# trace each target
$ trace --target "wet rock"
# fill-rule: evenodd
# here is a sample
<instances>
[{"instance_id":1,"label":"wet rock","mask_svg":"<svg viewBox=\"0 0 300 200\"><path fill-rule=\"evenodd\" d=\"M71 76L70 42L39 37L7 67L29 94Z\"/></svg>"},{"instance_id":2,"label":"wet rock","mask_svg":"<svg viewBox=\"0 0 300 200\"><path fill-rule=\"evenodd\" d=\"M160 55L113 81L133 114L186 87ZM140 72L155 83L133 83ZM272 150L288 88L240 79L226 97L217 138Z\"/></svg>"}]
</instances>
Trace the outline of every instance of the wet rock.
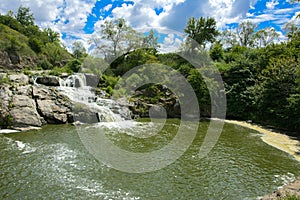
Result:
<instances>
[{"instance_id":1,"label":"wet rock","mask_svg":"<svg viewBox=\"0 0 300 200\"><path fill-rule=\"evenodd\" d=\"M99 82L100 77L98 75L92 74L85 74L86 80L86 85L92 87L97 87L97 86Z\"/></svg>"}]
</instances>

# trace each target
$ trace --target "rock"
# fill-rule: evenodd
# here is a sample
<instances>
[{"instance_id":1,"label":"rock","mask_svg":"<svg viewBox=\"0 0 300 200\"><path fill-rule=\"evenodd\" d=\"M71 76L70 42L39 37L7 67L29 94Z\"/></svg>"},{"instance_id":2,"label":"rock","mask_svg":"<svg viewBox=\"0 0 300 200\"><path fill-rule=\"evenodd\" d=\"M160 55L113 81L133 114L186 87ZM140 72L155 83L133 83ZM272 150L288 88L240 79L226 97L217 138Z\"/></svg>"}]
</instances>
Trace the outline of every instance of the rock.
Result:
<instances>
[{"instance_id":1,"label":"rock","mask_svg":"<svg viewBox=\"0 0 300 200\"><path fill-rule=\"evenodd\" d=\"M29 77L27 75L23 74L12 74L14 75L9 75L9 80L12 82L16 83L20 85L27 85L29 82Z\"/></svg>"},{"instance_id":2,"label":"rock","mask_svg":"<svg viewBox=\"0 0 300 200\"><path fill-rule=\"evenodd\" d=\"M60 86L60 82L58 77L54 76L40 76L36 78L36 83L39 84L45 85L48 86Z\"/></svg>"},{"instance_id":3,"label":"rock","mask_svg":"<svg viewBox=\"0 0 300 200\"><path fill-rule=\"evenodd\" d=\"M297 197L297 200L300 196L300 178L299 176L296 180L282 187L281 187L275 191L271 194L265 196L259 199L264 200L271 200L286 199L290 199L288 198L291 197ZM291 199L296 199L294 198L290 198Z\"/></svg>"},{"instance_id":4,"label":"rock","mask_svg":"<svg viewBox=\"0 0 300 200\"><path fill-rule=\"evenodd\" d=\"M92 74L84 74L86 79L86 85L91 87L95 87L93 88L97 87L97 86L99 82L100 78L98 75Z\"/></svg>"},{"instance_id":5,"label":"rock","mask_svg":"<svg viewBox=\"0 0 300 200\"><path fill-rule=\"evenodd\" d=\"M49 124L61 123L66 123L68 120L67 114L68 110L66 107L56 105L56 104L54 101L50 100L41 100L37 99L37 107L39 111L42 116Z\"/></svg>"},{"instance_id":6,"label":"rock","mask_svg":"<svg viewBox=\"0 0 300 200\"><path fill-rule=\"evenodd\" d=\"M12 104L13 108L10 110L10 114L13 120L13 126L16 127L39 126L38 127L42 126L42 123L41 118L37 112L36 107L34 100L24 95L16 95L13 97Z\"/></svg>"},{"instance_id":7,"label":"rock","mask_svg":"<svg viewBox=\"0 0 300 200\"><path fill-rule=\"evenodd\" d=\"M11 126L13 122L9 112L11 108L12 95L13 95L11 90L8 88L11 86L7 85L0 85L0 100L1 98L0 105L0 127L4 127L5 128Z\"/></svg>"},{"instance_id":8,"label":"rock","mask_svg":"<svg viewBox=\"0 0 300 200\"><path fill-rule=\"evenodd\" d=\"M51 99L52 94L51 96L50 91L48 88L46 88L33 86L32 95L33 93L33 98L40 99L40 100L47 99Z\"/></svg>"},{"instance_id":9,"label":"rock","mask_svg":"<svg viewBox=\"0 0 300 200\"><path fill-rule=\"evenodd\" d=\"M32 86L30 85L24 85L26 86L21 86L17 87L16 94L21 95L31 96L30 97L32 96Z\"/></svg>"},{"instance_id":10,"label":"rock","mask_svg":"<svg viewBox=\"0 0 300 200\"><path fill-rule=\"evenodd\" d=\"M3 67L11 65L11 61L9 56L7 52L5 51L0 51L0 67Z\"/></svg>"},{"instance_id":11,"label":"rock","mask_svg":"<svg viewBox=\"0 0 300 200\"><path fill-rule=\"evenodd\" d=\"M14 52L10 52L9 55L10 60L12 64L19 64L21 60L20 56L16 53Z\"/></svg>"}]
</instances>

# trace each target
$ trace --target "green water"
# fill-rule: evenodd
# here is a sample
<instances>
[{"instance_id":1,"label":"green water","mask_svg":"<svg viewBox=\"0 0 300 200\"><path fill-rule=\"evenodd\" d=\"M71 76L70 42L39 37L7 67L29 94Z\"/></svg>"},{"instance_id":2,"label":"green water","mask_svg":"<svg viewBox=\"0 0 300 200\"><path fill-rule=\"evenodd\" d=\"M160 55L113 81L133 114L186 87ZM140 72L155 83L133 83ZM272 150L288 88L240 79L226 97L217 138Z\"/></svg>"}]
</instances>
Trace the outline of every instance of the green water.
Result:
<instances>
[{"instance_id":1,"label":"green water","mask_svg":"<svg viewBox=\"0 0 300 200\"><path fill-rule=\"evenodd\" d=\"M290 156L262 142L259 133L236 125L225 124L222 134L214 148L205 158L199 159L198 155L200 147L203 141L208 122L201 122L198 133L193 143L185 153L180 158L170 165L160 170L141 174L125 173L106 166L92 156L84 146L79 137L76 127L64 125L60 126L46 126L42 130L13 134L0 135L0 199L254 199L272 191L300 174L300 164ZM137 132L138 128L125 129L115 128L102 128L110 140L120 147L129 151L142 152L148 152L160 148L174 138L180 120L168 120L163 130L158 134L152 136L150 131L156 128L148 126L149 122L141 122L145 134L151 134L149 138L135 138L133 133Z\"/></svg>"}]
</instances>

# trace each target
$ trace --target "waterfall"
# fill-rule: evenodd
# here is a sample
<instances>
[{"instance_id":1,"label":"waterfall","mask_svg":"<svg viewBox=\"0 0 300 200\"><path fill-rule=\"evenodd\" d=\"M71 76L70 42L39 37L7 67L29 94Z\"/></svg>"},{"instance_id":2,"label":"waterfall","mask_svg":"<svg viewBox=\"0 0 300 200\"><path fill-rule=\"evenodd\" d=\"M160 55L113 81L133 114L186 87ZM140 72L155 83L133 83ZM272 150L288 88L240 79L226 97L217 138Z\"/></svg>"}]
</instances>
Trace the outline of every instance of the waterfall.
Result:
<instances>
[{"instance_id":1,"label":"waterfall","mask_svg":"<svg viewBox=\"0 0 300 200\"><path fill-rule=\"evenodd\" d=\"M128 108L124 113L124 107L120 106L117 102L111 99L107 99L101 98L95 95L95 88L91 86L87 85L87 82L94 82L96 81L87 80L87 77L85 74L77 73L79 74L74 74L70 76L65 79L60 79L60 85L59 90L64 94L70 98L73 102L85 105L87 107L94 113L97 115L98 122L110 122L123 121L126 119L130 118L130 112ZM86 110L80 110L74 112L85 112ZM91 74L88 77L91 78Z\"/></svg>"}]
</instances>

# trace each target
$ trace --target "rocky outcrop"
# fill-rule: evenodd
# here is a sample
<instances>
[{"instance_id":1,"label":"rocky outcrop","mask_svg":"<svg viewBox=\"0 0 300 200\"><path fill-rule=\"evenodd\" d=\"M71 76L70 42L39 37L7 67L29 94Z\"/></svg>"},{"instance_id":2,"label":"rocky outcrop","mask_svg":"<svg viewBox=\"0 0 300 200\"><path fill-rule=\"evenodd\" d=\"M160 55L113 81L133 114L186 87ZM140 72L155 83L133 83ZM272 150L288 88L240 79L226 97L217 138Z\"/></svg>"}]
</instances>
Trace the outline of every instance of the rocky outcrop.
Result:
<instances>
[{"instance_id":1,"label":"rocky outcrop","mask_svg":"<svg viewBox=\"0 0 300 200\"><path fill-rule=\"evenodd\" d=\"M14 95L13 97L12 104L13 108L10 110L10 114L13 120L13 126L16 127L20 127L35 126L39 127L42 126L42 119L40 115L38 113L36 109L36 105L34 100L27 96L23 95Z\"/></svg>"},{"instance_id":2,"label":"rocky outcrop","mask_svg":"<svg viewBox=\"0 0 300 200\"><path fill-rule=\"evenodd\" d=\"M296 180L278 189L271 194L265 196L260 200L271 200L288 199L300 199L300 178L299 176Z\"/></svg>"},{"instance_id":3,"label":"rocky outcrop","mask_svg":"<svg viewBox=\"0 0 300 200\"><path fill-rule=\"evenodd\" d=\"M35 62L34 58L20 55L16 52L10 51L12 52L2 51L0 49L0 71L4 71L9 70L17 71L21 70L26 67L31 66L35 66Z\"/></svg>"},{"instance_id":4,"label":"rocky outcrop","mask_svg":"<svg viewBox=\"0 0 300 200\"><path fill-rule=\"evenodd\" d=\"M69 98L62 94L58 92L56 88L52 87L48 87L44 86L40 87L32 85L29 85L29 77L23 74L19 74L15 75L10 75L9 80L10 84L4 84L0 85L0 97L2 100L0 104L0 127L4 128L11 127L16 129L20 129L31 126L35 127L39 127L46 123L51 124L61 124L71 122L73 122L73 115L71 111L72 107L72 103Z\"/></svg>"},{"instance_id":5,"label":"rocky outcrop","mask_svg":"<svg viewBox=\"0 0 300 200\"><path fill-rule=\"evenodd\" d=\"M72 104L70 100L65 96L59 93L56 89L52 88L39 87L33 86L33 98L35 99L36 103L37 110L47 123L52 124L64 124L62 123L72 122L72 113L71 115Z\"/></svg>"},{"instance_id":6,"label":"rocky outcrop","mask_svg":"<svg viewBox=\"0 0 300 200\"><path fill-rule=\"evenodd\" d=\"M146 117L146 118L150 117L159 118L164 117L173 118L177 118L181 116L181 111L180 107L179 100L166 86L158 85L150 87L136 91L132 98L133 105L130 105L130 110L131 108L133 114L140 117Z\"/></svg>"}]
</instances>

